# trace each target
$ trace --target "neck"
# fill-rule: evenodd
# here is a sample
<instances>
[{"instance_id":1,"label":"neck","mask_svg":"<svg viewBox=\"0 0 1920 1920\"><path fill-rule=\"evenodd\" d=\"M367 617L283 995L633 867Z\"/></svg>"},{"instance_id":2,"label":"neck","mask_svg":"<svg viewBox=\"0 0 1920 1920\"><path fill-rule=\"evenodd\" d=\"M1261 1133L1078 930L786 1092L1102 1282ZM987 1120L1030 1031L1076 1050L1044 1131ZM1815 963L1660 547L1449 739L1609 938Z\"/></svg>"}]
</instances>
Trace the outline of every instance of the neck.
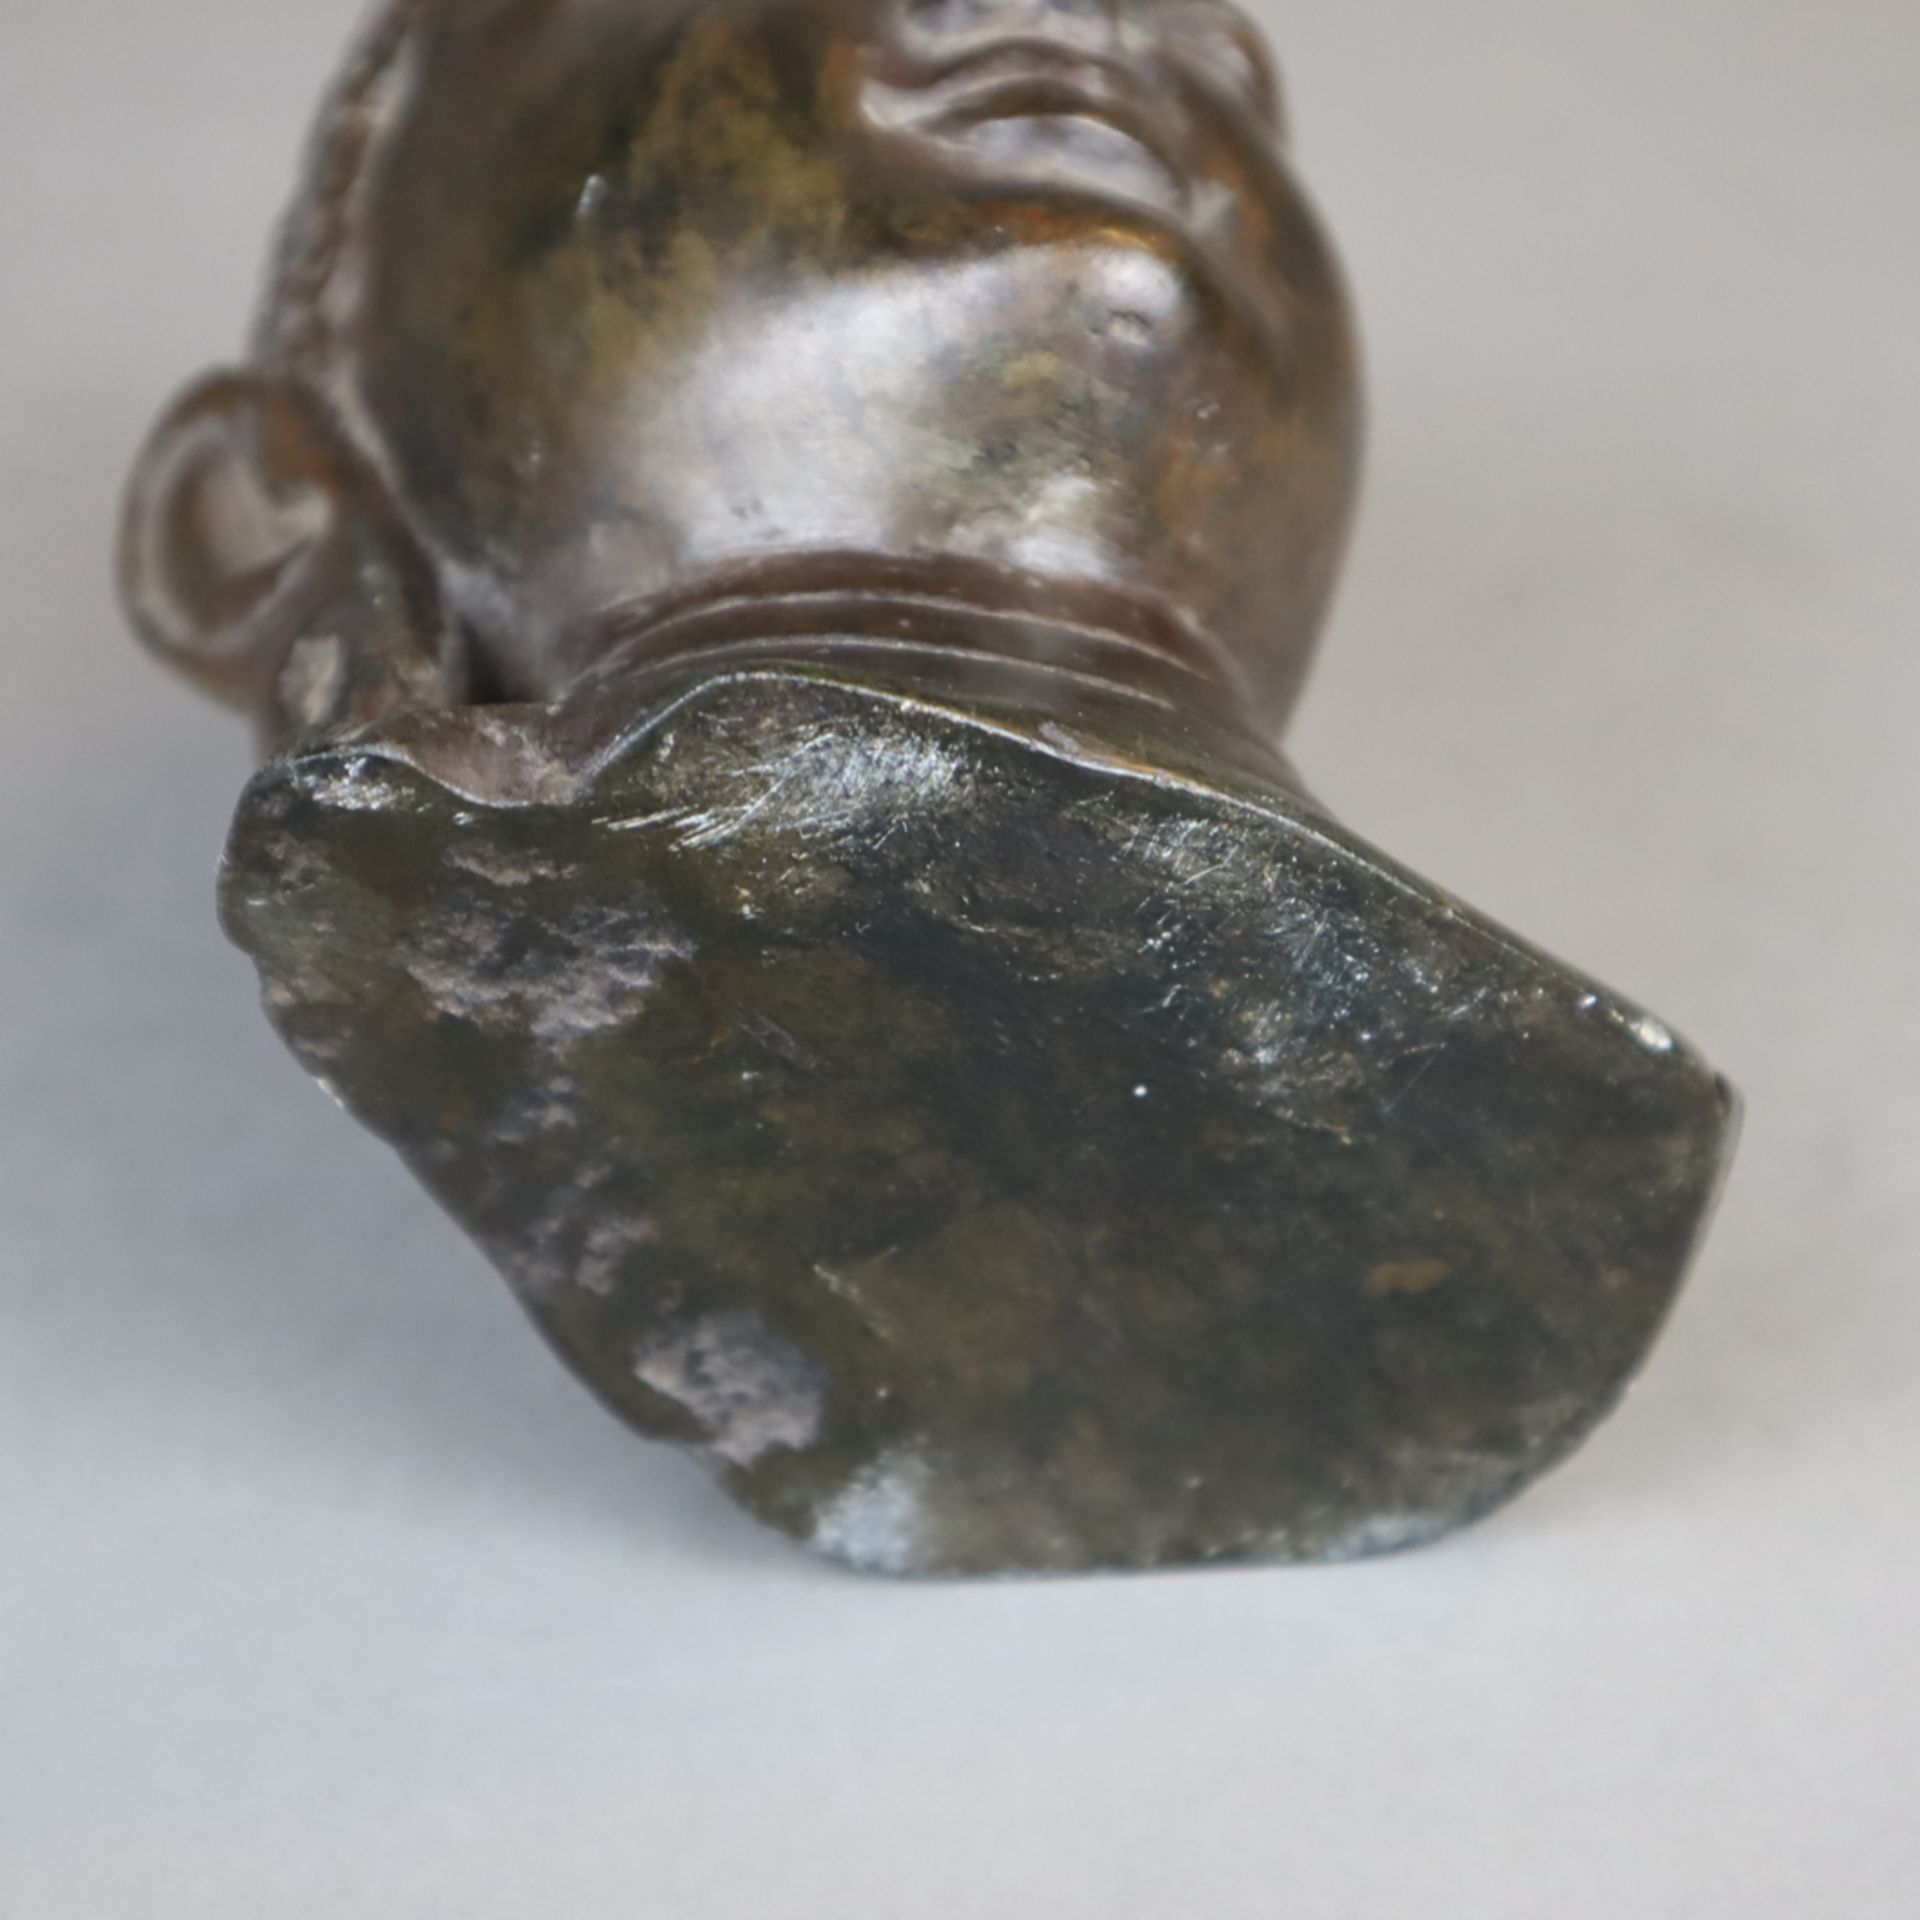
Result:
<instances>
[{"instance_id":1,"label":"neck","mask_svg":"<svg viewBox=\"0 0 1920 1920\"><path fill-rule=\"evenodd\" d=\"M894 662L904 668L922 656L1042 675L1175 709L1195 710L1248 729L1256 697L1244 670L1227 647L1156 593L1020 570L956 555L906 556L820 550L738 565L602 611L557 650L556 683L540 690L549 699L617 671L621 678L736 654Z\"/></svg>"},{"instance_id":2,"label":"neck","mask_svg":"<svg viewBox=\"0 0 1920 1920\"><path fill-rule=\"evenodd\" d=\"M736 673L788 669L830 673L880 692L962 707L1070 753L1140 762L1175 772L1227 767L1299 794L1298 782L1258 715L1243 669L1220 642L1156 597L943 556L927 559L816 551L737 567L667 593L609 607L555 650L555 681L533 694L568 711L581 758L591 760L691 685Z\"/></svg>"}]
</instances>

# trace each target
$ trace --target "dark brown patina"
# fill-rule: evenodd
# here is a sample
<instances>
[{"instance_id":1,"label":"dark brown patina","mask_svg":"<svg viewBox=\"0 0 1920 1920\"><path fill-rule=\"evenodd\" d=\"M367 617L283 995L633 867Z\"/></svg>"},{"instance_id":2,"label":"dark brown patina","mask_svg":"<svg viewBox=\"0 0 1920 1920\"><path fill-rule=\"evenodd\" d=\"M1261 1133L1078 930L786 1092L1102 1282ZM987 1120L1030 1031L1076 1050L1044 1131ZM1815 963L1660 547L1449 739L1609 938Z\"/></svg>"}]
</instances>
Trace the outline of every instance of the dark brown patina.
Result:
<instances>
[{"instance_id":1,"label":"dark brown patina","mask_svg":"<svg viewBox=\"0 0 1920 1920\"><path fill-rule=\"evenodd\" d=\"M301 1060L390 1142L501 1267L569 1364L634 1426L706 1451L753 1512L855 1565L931 1573L1339 1557L1426 1540L1496 1505L1566 1453L1611 1406L1656 1334L1705 1218L1730 1143L1731 1096L1668 1029L1387 862L1316 808L1273 744L1298 695L1336 572L1355 485L1358 379L1340 276L1282 157L1278 90L1257 36L1217 1L413 0L374 25L333 99L279 254L250 366L202 382L162 422L132 481L122 568L130 612L152 644L256 719L269 758L243 800L222 883L226 925L261 966L269 1012Z\"/></svg>"}]
</instances>

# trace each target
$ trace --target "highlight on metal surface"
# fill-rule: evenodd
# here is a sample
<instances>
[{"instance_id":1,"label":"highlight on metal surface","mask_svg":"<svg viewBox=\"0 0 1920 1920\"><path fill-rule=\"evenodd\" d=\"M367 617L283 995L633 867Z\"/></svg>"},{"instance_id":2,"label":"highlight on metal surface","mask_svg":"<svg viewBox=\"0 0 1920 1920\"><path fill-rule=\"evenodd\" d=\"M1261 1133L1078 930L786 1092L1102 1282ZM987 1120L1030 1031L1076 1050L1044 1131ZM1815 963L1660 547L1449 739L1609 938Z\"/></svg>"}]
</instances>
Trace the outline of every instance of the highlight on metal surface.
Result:
<instances>
[{"instance_id":1,"label":"highlight on metal surface","mask_svg":"<svg viewBox=\"0 0 1920 1920\"><path fill-rule=\"evenodd\" d=\"M1286 160L1278 85L1257 34L1218 0L457 0L406 0L370 27L324 112L245 366L205 378L164 414L130 484L121 557L125 604L153 648L255 721L265 757L234 822L220 904L289 1046L407 1165L498 1266L565 1362L630 1425L703 1454L747 1509L818 1551L876 1571L965 1574L1341 1558L1419 1544L1493 1509L1566 1455L1615 1404L1665 1320L1731 1151L1728 1087L1666 1026L1384 858L1319 808L1279 751L1336 577L1358 473L1358 371L1343 282Z\"/></svg>"}]
</instances>

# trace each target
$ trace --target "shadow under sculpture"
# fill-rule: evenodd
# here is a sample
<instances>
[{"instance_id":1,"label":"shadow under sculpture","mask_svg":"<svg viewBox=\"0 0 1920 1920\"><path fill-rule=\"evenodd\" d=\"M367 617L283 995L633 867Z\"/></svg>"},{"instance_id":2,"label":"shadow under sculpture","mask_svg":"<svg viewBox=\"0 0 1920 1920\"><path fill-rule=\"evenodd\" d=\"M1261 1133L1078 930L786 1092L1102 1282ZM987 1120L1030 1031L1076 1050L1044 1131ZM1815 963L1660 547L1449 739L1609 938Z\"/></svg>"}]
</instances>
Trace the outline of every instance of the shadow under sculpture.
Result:
<instances>
[{"instance_id":1,"label":"shadow under sculpture","mask_svg":"<svg viewBox=\"0 0 1920 1920\"><path fill-rule=\"evenodd\" d=\"M1657 1334L1711 1204L1732 1135L1729 1089L1666 1027L1384 859L1320 810L1277 752L1336 573L1357 470L1357 371L1338 270L1284 162L1277 89L1258 37L1214 0L989 5L984 0L419 0L373 23L326 110L246 367L202 381L162 420L130 486L122 564L129 611L153 647L256 719L267 758L240 802L221 899L286 1042L487 1250L567 1364L634 1428L705 1452L743 1506L827 1555L888 1572L983 1572L1340 1558L1424 1542L1495 1507L1569 1452L1613 1404Z\"/></svg>"}]
</instances>

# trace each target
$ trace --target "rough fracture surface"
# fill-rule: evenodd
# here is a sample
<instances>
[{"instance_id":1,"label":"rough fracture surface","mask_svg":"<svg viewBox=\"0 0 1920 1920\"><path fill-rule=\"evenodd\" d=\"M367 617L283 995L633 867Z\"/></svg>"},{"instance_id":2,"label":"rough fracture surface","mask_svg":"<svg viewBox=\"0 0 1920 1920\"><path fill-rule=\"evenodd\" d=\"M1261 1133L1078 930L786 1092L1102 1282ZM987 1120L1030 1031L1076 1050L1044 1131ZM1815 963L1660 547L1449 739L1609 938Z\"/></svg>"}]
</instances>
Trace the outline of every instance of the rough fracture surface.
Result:
<instances>
[{"instance_id":1,"label":"rough fracture surface","mask_svg":"<svg viewBox=\"0 0 1920 1920\"><path fill-rule=\"evenodd\" d=\"M240 808L223 905L288 1042L483 1244L567 1362L633 1426L705 1452L746 1507L831 1556L893 1572L991 1572L1339 1557L1415 1544L1491 1508L1570 1450L1618 1396L1663 1320L1721 1173L1732 1098L1666 1029L1392 866L1317 810L1280 755L1335 582L1359 473L1359 362L1342 274L1289 161L1280 85L1255 29L1222 0L1045 0L1017 8L820 0L388 0L324 110L247 362L200 380L163 414L129 486L120 560L124 603L150 647L253 719L268 761Z\"/></svg>"},{"instance_id":2,"label":"rough fracture surface","mask_svg":"<svg viewBox=\"0 0 1920 1920\"><path fill-rule=\"evenodd\" d=\"M431 717L297 750L263 768L242 803L223 884L227 926L261 966L269 1012L302 1061L388 1141L498 1264L558 1351L622 1419L708 1455L749 1510L828 1555L877 1571L948 1573L1346 1557L1424 1542L1491 1509L1564 1456L1612 1405L1657 1334L1716 1189L1732 1121L1727 1088L1666 1028L1385 861L1280 789L1179 779L962 710L793 670L710 677L582 773L534 707Z\"/></svg>"}]
</instances>

